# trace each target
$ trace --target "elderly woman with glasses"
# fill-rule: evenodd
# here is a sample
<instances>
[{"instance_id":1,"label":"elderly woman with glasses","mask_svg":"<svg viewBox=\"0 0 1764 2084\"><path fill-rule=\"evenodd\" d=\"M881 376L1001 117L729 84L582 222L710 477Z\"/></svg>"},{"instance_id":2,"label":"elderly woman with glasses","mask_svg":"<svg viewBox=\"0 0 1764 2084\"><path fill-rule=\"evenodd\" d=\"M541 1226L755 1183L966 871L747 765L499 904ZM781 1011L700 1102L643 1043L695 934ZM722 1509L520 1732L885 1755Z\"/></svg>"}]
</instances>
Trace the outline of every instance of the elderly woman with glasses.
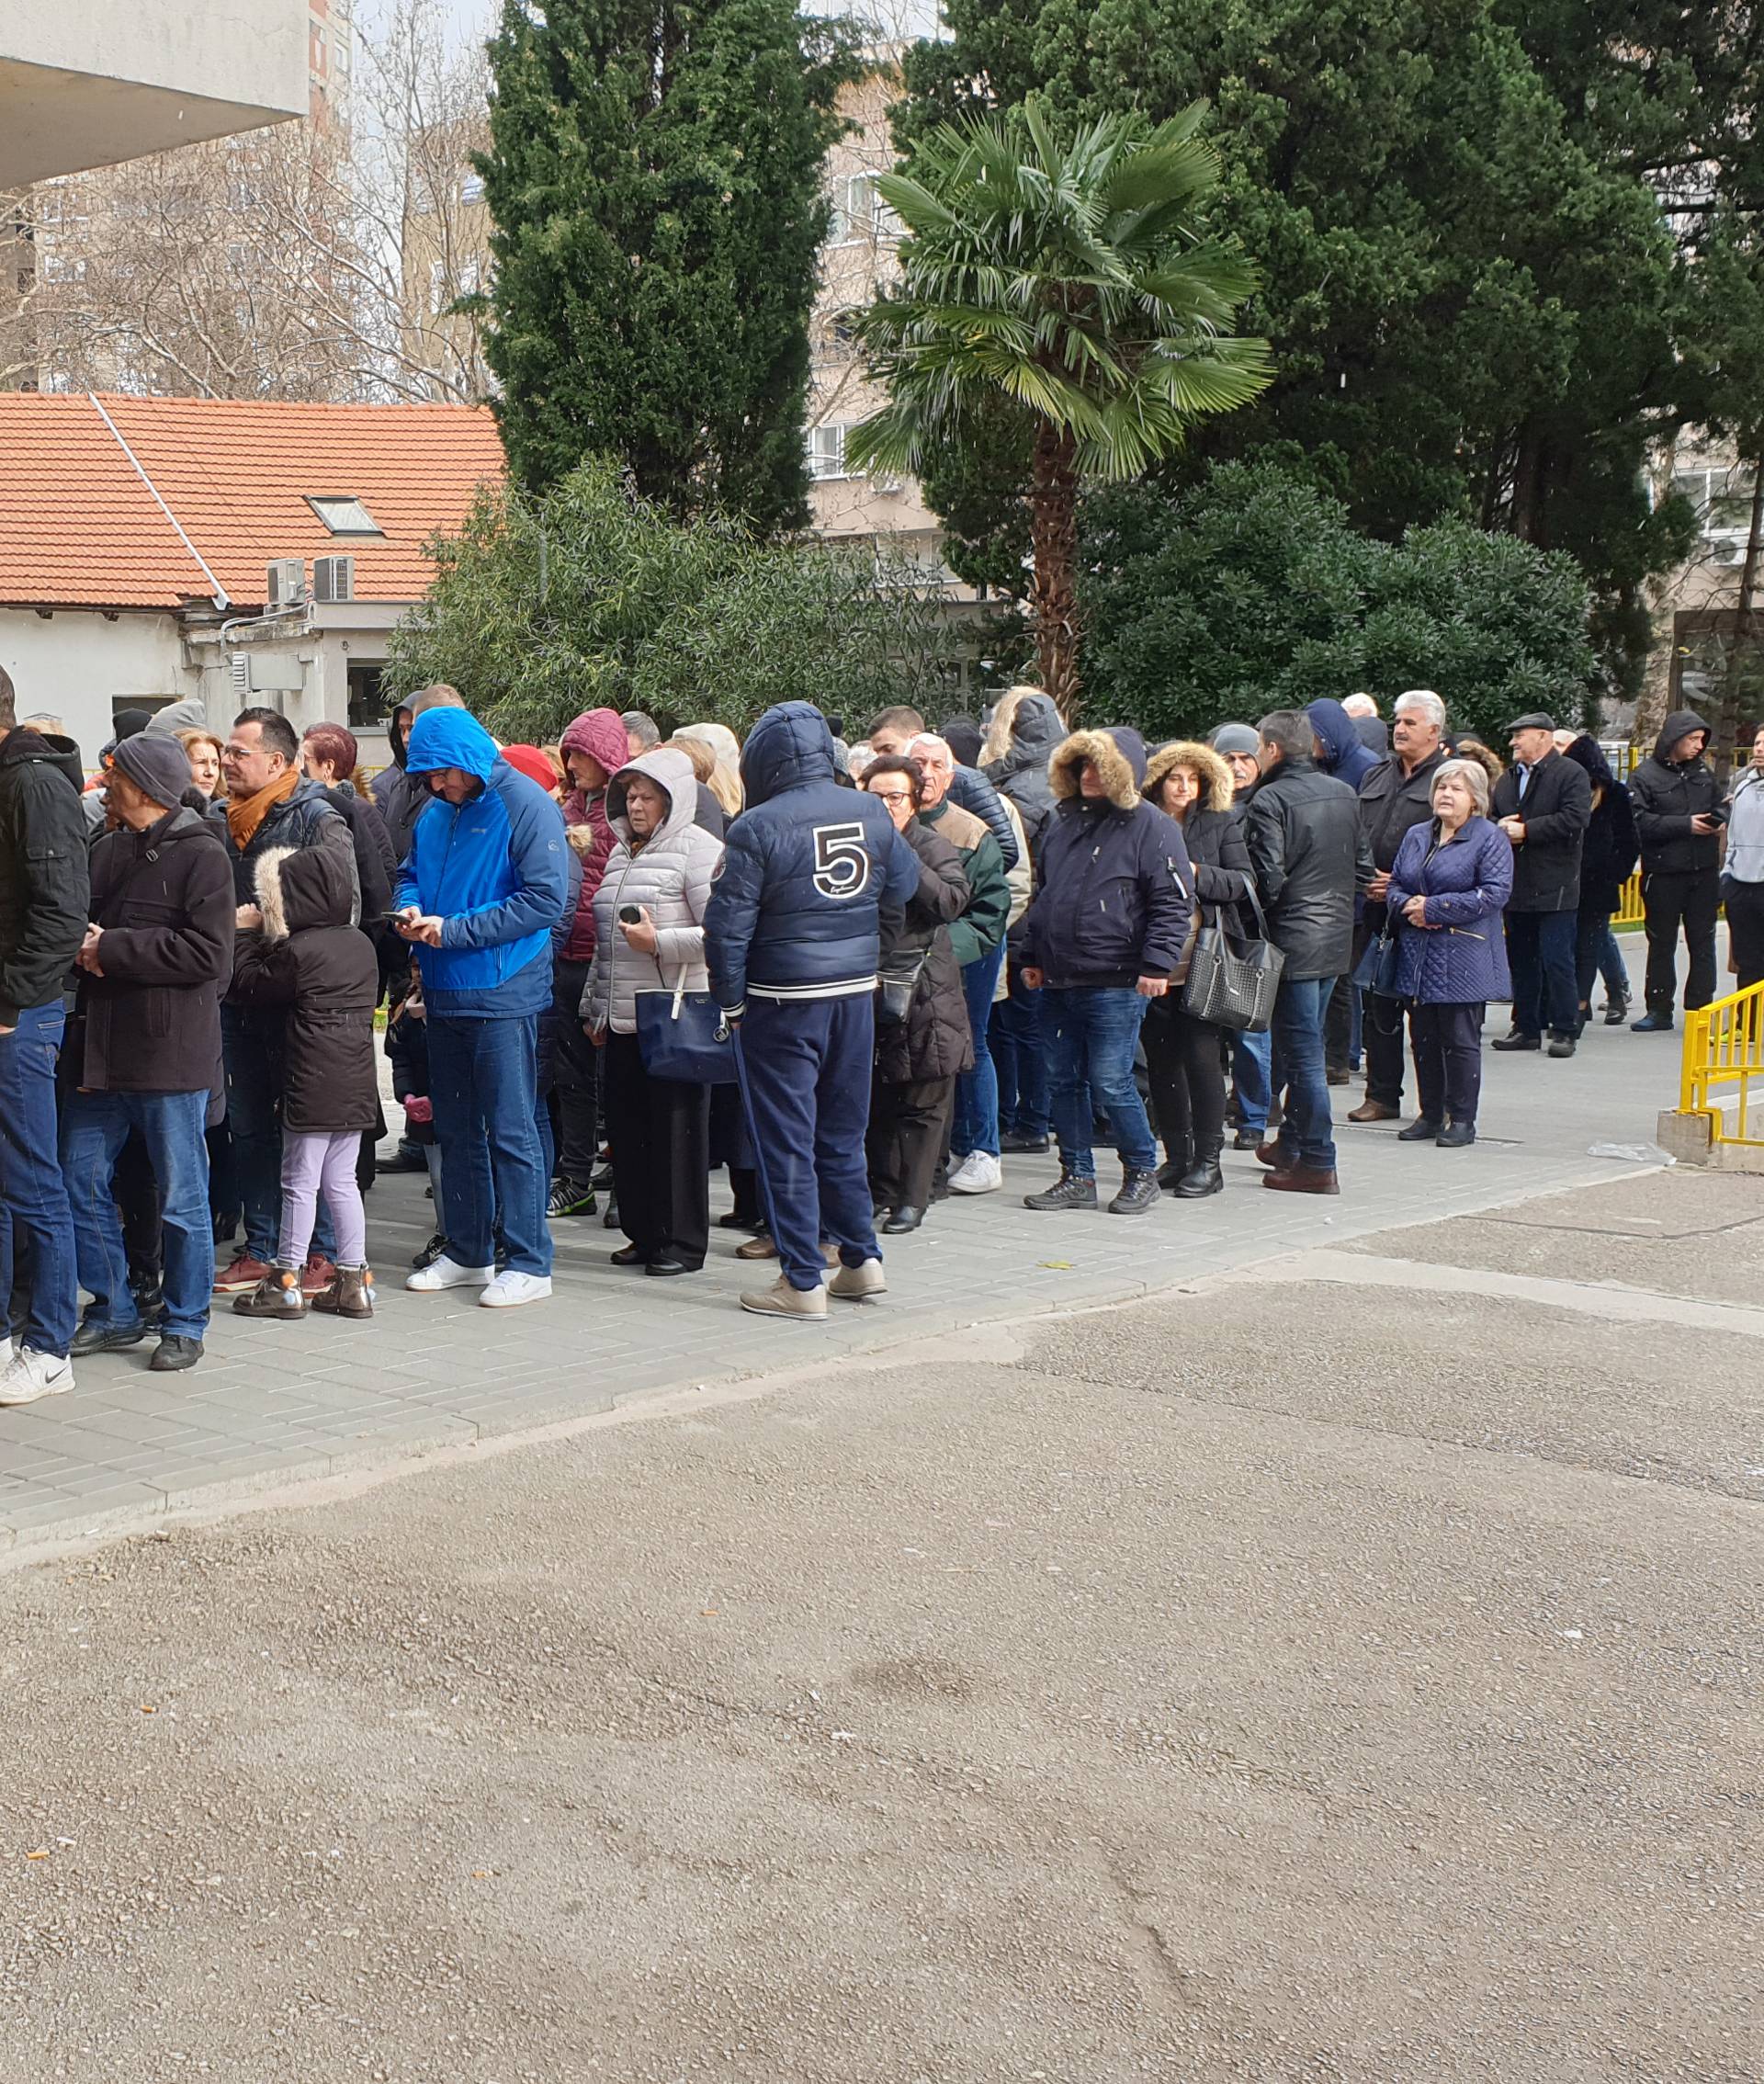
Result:
<instances>
[{"instance_id":1,"label":"elderly woman with glasses","mask_svg":"<svg viewBox=\"0 0 1764 2084\"><path fill-rule=\"evenodd\" d=\"M1511 991L1501 918L1513 889L1512 846L1490 819L1487 770L1477 762L1455 758L1443 764L1433 776L1430 821L1409 829L1398 850L1385 902L1397 935L1396 996L1410 1001L1420 1116L1398 1134L1398 1140L1462 1149L1475 1143L1481 1076L1481 1033L1487 1002Z\"/></svg>"}]
</instances>

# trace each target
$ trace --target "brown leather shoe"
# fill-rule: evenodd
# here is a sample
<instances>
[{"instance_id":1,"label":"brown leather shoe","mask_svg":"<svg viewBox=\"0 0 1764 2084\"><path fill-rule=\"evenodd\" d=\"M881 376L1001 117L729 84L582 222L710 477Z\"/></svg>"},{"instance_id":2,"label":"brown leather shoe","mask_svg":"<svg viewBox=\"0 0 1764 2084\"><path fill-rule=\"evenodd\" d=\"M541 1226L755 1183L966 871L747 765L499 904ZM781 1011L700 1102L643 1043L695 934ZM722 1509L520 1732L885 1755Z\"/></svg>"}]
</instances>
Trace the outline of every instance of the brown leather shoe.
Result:
<instances>
[{"instance_id":1,"label":"brown leather shoe","mask_svg":"<svg viewBox=\"0 0 1764 2084\"><path fill-rule=\"evenodd\" d=\"M1263 1187L1283 1191L1325 1195L1339 1195L1338 1173L1333 1170L1322 1170L1297 1165L1289 1170L1270 1172L1263 1178Z\"/></svg>"},{"instance_id":2,"label":"brown leather shoe","mask_svg":"<svg viewBox=\"0 0 1764 2084\"><path fill-rule=\"evenodd\" d=\"M1400 1118L1400 1109L1387 1104L1378 1100L1367 1098L1360 1106L1351 1111L1346 1117L1350 1123L1367 1124Z\"/></svg>"},{"instance_id":3,"label":"brown leather shoe","mask_svg":"<svg viewBox=\"0 0 1764 2084\"><path fill-rule=\"evenodd\" d=\"M1258 1162L1264 1166L1278 1170L1287 1169L1291 1161L1276 1141L1267 1141L1258 1145L1255 1150L1255 1156Z\"/></svg>"}]
</instances>

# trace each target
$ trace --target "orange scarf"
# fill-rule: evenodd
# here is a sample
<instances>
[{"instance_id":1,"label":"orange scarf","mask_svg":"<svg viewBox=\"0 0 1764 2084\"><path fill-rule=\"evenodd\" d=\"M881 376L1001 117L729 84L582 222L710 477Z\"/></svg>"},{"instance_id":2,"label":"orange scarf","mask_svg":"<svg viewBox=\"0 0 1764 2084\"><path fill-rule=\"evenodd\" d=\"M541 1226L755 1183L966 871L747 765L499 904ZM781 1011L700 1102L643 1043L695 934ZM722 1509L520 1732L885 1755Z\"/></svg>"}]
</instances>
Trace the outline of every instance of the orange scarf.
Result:
<instances>
[{"instance_id":1,"label":"orange scarf","mask_svg":"<svg viewBox=\"0 0 1764 2084\"><path fill-rule=\"evenodd\" d=\"M277 805L291 797L302 779L299 768L289 768L285 774L246 800L228 802L226 815L231 835L237 849L242 853L247 848L269 811Z\"/></svg>"}]
</instances>

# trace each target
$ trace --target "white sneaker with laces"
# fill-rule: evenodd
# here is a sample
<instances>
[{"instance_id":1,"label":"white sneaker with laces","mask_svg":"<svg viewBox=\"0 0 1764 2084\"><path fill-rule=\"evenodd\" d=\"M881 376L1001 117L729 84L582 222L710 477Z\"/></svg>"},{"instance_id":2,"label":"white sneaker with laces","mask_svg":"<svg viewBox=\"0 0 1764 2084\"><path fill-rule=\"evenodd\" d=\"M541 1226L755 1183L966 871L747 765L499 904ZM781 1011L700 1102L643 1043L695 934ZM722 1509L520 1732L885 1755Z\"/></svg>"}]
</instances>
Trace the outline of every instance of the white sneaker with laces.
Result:
<instances>
[{"instance_id":1,"label":"white sneaker with laces","mask_svg":"<svg viewBox=\"0 0 1764 2084\"><path fill-rule=\"evenodd\" d=\"M0 1375L0 1407L24 1406L47 1396L63 1393L75 1387L70 1357L41 1353L27 1347L20 1347Z\"/></svg>"},{"instance_id":2,"label":"white sneaker with laces","mask_svg":"<svg viewBox=\"0 0 1764 2084\"><path fill-rule=\"evenodd\" d=\"M429 1266L409 1275L404 1283L407 1290L419 1293L433 1293L453 1288L472 1286L485 1286L495 1278L496 1271L493 1265L469 1269L444 1252Z\"/></svg>"},{"instance_id":3,"label":"white sneaker with laces","mask_svg":"<svg viewBox=\"0 0 1764 2084\"><path fill-rule=\"evenodd\" d=\"M968 1154L949 1174L948 1184L952 1194L977 1195L999 1191L1002 1185L1001 1163L997 1156L977 1150Z\"/></svg>"},{"instance_id":4,"label":"white sneaker with laces","mask_svg":"<svg viewBox=\"0 0 1764 2084\"><path fill-rule=\"evenodd\" d=\"M494 1275L479 1298L481 1306L493 1308L517 1307L547 1298L552 1294L552 1279L510 1269Z\"/></svg>"}]
</instances>

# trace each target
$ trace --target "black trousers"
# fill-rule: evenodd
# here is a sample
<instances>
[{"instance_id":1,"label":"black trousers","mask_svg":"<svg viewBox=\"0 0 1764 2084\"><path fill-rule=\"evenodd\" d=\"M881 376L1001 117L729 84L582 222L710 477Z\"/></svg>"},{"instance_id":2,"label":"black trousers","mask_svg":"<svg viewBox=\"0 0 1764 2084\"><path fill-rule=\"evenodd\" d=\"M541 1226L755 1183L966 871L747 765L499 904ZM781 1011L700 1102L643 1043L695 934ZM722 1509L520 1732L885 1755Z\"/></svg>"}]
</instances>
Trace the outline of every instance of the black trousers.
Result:
<instances>
[{"instance_id":1,"label":"black trousers","mask_svg":"<svg viewBox=\"0 0 1764 2084\"><path fill-rule=\"evenodd\" d=\"M1442 1125L1448 1122L1474 1126L1476 1118L1482 1071L1481 1037L1486 1003L1416 1004L1412 1010L1419 1117Z\"/></svg>"},{"instance_id":2,"label":"black trousers","mask_svg":"<svg viewBox=\"0 0 1764 2084\"><path fill-rule=\"evenodd\" d=\"M637 1036L608 1032L605 1045L607 1113L612 1139L614 1177L620 1225L631 1243L648 1258L666 1257L695 1269L703 1265L708 1244L708 1087L653 1078L645 1067Z\"/></svg>"},{"instance_id":3,"label":"black trousers","mask_svg":"<svg viewBox=\"0 0 1764 2084\"><path fill-rule=\"evenodd\" d=\"M1194 1157L1216 1158L1223 1145L1226 1097L1218 1026L1193 1019L1182 1007L1176 988L1148 1003L1141 1031L1155 1127L1171 1162L1192 1163Z\"/></svg>"},{"instance_id":4,"label":"black trousers","mask_svg":"<svg viewBox=\"0 0 1764 2084\"><path fill-rule=\"evenodd\" d=\"M1642 878L1647 946L1645 997L1649 1013L1669 1015L1673 1013L1677 984L1677 946L1681 928L1690 956L1683 1003L1687 1011L1705 1006L1716 994L1716 921L1721 900L1719 872L1713 868L1689 871L1654 871Z\"/></svg>"},{"instance_id":5,"label":"black trousers","mask_svg":"<svg viewBox=\"0 0 1764 2084\"><path fill-rule=\"evenodd\" d=\"M1505 932L1511 976L1513 1028L1520 1033L1540 1036L1546 1026L1552 1035L1572 1036L1578 1029L1578 1000L1575 965L1577 912L1515 912L1510 910L1505 916Z\"/></svg>"},{"instance_id":6,"label":"black trousers","mask_svg":"<svg viewBox=\"0 0 1764 2084\"><path fill-rule=\"evenodd\" d=\"M1362 1043L1366 1072L1366 1096L1396 1109L1401 1104L1405 1080L1405 1027L1406 1009L1411 1044L1415 1035L1415 1009L1405 1002L1368 991L1363 994L1362 1021Z\"/></svg>"},{"instance_id":7,"label":"black trousers","mask_svg":"<svg viewBox=\"0 0 1764 2084\"><path fill-rule=\"evenodd\" d=\"M1764 883L1750 883L1730 878L1723 885L1733 955L1736 972L1736 990L1742 990L1764 980Z\"/></svg>"},{"instance_id":8,"label":"black trousers","mask_svg":"<svg viewBox=\"0 0 1764 2084\"><path fill-rule=\"evenodd\" d=\"M898 1084L873 1080L865 1144L869 1183L874 1203L891 1208L928 1208L934 1171L947 1145L956 1083L954 1076Z\"/></svg>"},{"instance_id":9,"label":"black trousers","mask_svg":"<svg viewBox=\"0 0 1764 2084\"><path fill-rule=\"evenodd\" d=\"M1350 973L1338 978L1326 1012L1324 1026L1325 1062L1327 1070L1346 1071L1350 1064L1353 1002L1356 988L1352 985ZM1360 950L1357 937L1353 959L1357 962Z\"/></svg>"},{"instance_id":10,"label":"black trousers","mask_svg":"<svg viewBox=\"0 0 1764 2084\"><path fill-rule=\"evenodd\" d=\"M584 1186L596 1168L600 1053L585 1036L579 1008L590 965L559 959L555 965L553 1005L546 1027L540 1064L540 1087L554 1103L557 1147L556 1177Z\"/></svg>"}]
</instances>

